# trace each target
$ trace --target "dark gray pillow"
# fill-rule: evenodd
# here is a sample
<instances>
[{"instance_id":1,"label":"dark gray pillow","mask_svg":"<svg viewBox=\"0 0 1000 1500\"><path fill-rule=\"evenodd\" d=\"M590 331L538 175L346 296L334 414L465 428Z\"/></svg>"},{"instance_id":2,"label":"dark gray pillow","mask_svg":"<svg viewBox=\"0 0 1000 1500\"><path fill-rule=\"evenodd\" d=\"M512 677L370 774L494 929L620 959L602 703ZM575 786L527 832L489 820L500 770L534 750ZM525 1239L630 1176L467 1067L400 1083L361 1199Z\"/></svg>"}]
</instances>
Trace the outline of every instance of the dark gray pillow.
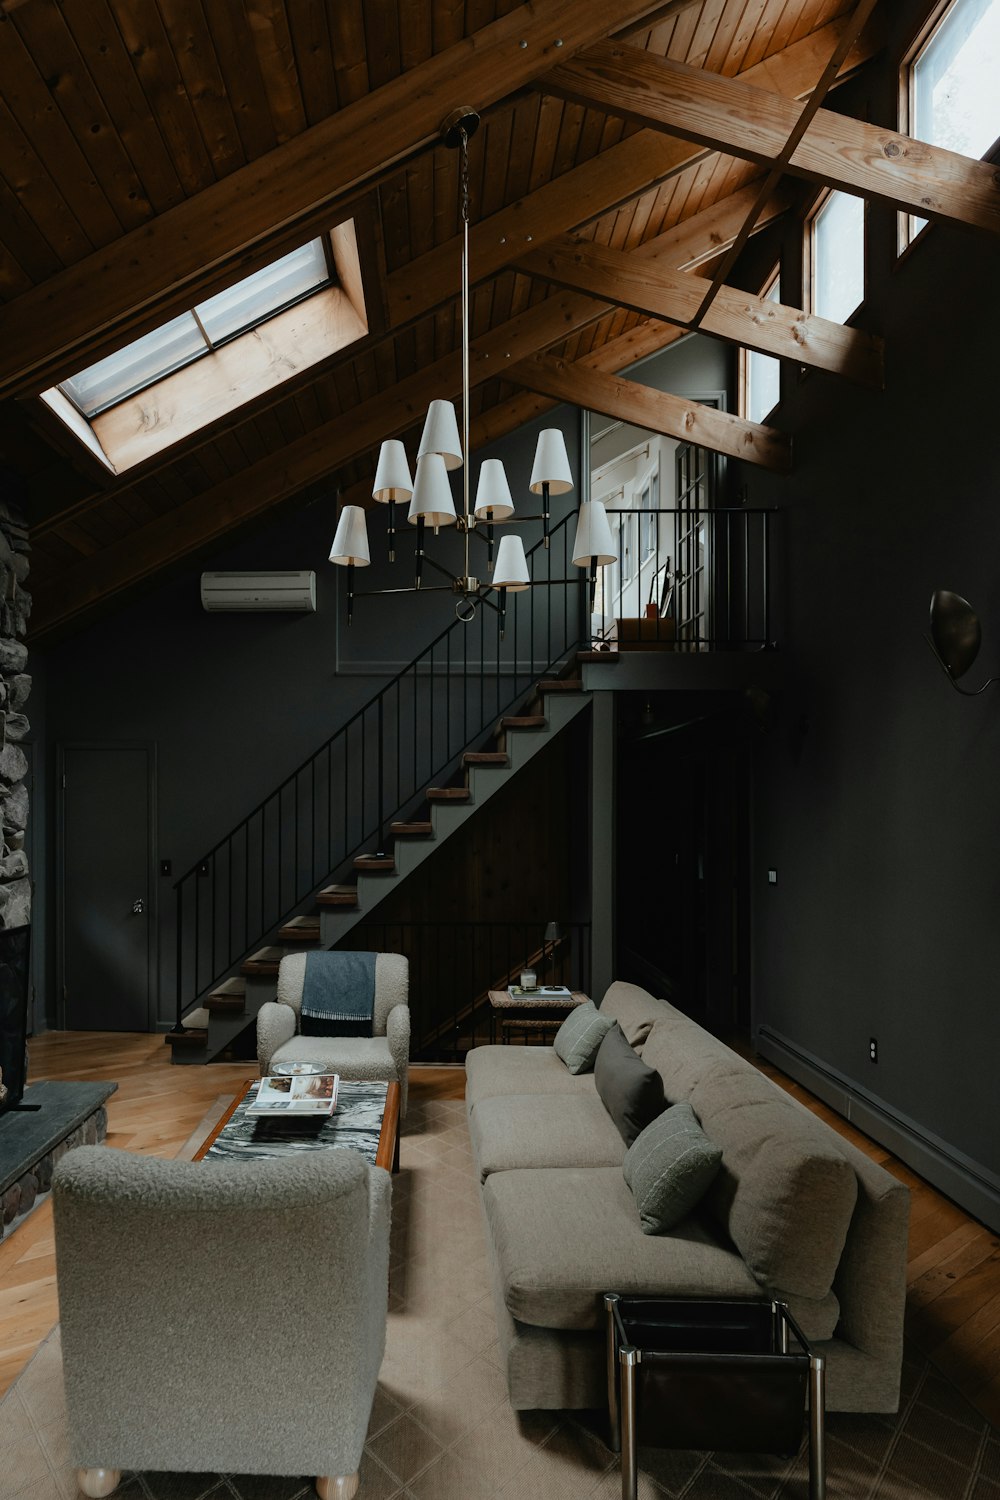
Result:
<instances>
[{"instance_id":1,"label":"dark gray pillow","mask_svg":"<svg viewBox=\"0 0 1000 1500\"><path fill-rule=\"evenodd\" d=\"M665 1233L691 1212L707 1191L719 1170L723 1152L704 1133L689 1103L683 1101L667 1109L649 1124L633 1142L626 1154L623 1165L624 1176L635 1200L644 1234Z\"/></svg>"},{"instance_id":2,"label":"dark gray pillow","mask_svg":"<svg viewBox=\"0 0 1000 1500\"><path fill-rule=\"evenodd\" d=\"M554 1049L571 1073L578 1074L592 1069L599 1048L610 1029L615 1023L608 1017L601 1015L592 1001L587 1001L573 1009L563 1022L554 1039Z\"/></svg>"},{"instance_id":3,"label":"dark gray pillow","mask_svg":"<svg viewBox=\"0 0 1000 1500\"><path fill-rule=\"evenodd\" d=\"M649 1123L664 1110L665 1100L660 1075L643 1062L627 1040L618 1024L614 1024L601 1043L594 1066L596 1090L628 1147Z\"/></svg>"}]
</instances>

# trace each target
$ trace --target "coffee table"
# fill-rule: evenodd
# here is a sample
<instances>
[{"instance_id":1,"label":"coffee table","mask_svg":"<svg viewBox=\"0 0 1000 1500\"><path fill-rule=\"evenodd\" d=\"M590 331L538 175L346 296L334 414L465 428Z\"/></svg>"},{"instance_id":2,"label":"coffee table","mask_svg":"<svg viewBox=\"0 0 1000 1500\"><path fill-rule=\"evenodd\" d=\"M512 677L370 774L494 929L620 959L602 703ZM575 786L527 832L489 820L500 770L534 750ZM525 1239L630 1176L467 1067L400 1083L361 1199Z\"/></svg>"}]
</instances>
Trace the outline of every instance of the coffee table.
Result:
<instances>
[{"instance_id":1,"label":"coffee table","mask_svg":"<svg viewBox=\"0 0 1000 1500\"><path fill-rule=\"evenodd\" d=\"M340 1080L337 1107L332 1116L316 1119L307 1117L274 1119L247 1115L246 1111L254 1096L260 1079L249 1079L196 1154L194 1160L256 1160L298 1154L305 1150L338 1148L357 1150L372 1164L397 1173L399 1169L399 1133L400 1085L396 1082Z\"/></svg>"}]
</instances>

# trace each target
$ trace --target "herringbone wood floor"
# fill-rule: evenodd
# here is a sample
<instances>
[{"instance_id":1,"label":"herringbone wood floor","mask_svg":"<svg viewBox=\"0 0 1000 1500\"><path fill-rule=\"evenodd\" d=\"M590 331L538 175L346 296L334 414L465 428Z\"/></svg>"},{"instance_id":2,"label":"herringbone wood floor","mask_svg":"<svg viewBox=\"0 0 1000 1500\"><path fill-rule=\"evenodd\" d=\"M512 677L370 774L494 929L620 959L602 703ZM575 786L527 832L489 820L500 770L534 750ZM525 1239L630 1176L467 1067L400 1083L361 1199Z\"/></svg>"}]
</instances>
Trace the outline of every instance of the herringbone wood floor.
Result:
<instances>
[{"instance_id":1,"label":"herringbone wood floor","mask_svg":"<svg viewBox=\"0 0 1000 1500\"><path fill-rule=\"evenodd\" d=\"M994 1424L1000 1425L1000 1239L768 1064L761 1069L911 1187L912 1196L907 1333ZM49 1033L30 1042L32 1079L117 1079L120 1088L109 1102L109 1145L166 1157L175 1156L218 1106L253 1070L252 1063L174 1067L160 1036L107 1033ZM0 1244L0 1396L8 1388L58 1319L50 1204L44 1203ZM462 1098L465 1074L458 1069L415 1069L411 1075L411 1098Z\"/></svg>"}]
</instances>

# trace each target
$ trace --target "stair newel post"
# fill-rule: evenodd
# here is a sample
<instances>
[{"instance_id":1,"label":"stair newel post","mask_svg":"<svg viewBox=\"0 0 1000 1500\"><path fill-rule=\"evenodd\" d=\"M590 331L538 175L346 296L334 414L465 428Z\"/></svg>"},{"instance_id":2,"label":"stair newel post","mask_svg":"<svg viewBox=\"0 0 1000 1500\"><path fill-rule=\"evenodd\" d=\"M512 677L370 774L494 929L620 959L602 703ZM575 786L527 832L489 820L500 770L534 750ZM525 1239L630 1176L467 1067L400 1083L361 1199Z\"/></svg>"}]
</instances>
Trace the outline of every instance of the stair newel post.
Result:
<instances>
[{"instance_id":1,"label":"stair newel post","mask_svg":"<svg viewBox=\"0 0 1000 1500\"><path fill-rule=\"evenodd\" d=\"M347 622L349 627L353 621L354 587L354 564L350 562L347 566Z\"/></svg>"},{"instance_id":2,"label":"stair newel post","mask_svg":"<svg viewBox=\"0 0 1000 1500\"><path fill-rule=\"evenodd\" d=\"M550 504L550 486L549 481L544 481L542 485L542 492L543 512L542 516L543 526L543 545L545 550L548 550L550 545L549 536Z\"/></svg>"},{"instance_id":3,"label":"stair newel post","mask_svg":"<svg viewBox=\"0 0 1000 1500\"><path fill-rule=\"evenodd\" d=\"M183 961L183 881L179 881L175 887L176 907L176 1018L173 1030L176 1034L183 1031L182 1021L183 1001L183 975L182 971Z\"/></svg>"},{"instance_id":4,"label":"stair newel post","mask_svg":"<svg viewBox=\"0 0 1000 1500\"><path fill-rule=\"evenodd\" d=\"M378 836L376 854L378 858L384 857L385 850L384 845L384 694L379 693L378 702Z\"/></svg>"},{"instance_id":5,"label":"stair newel post","mask_svg":"<svg viewBox=\"0 0 1000 1500\"><path fill-rule=\"evenodd\" d=\"M395 561L395 502L391 497L388 502L387 532L388 550L388 561L391 563Z\"/></svg>"},{"instance_id":6,"label":"stair newel post","mask_svg":"<svg viewBox=\"0 0 1000 1500\"><path fill-rule=\"evenodd\" d=\"M421 515L417 522L415 553L415 589L419 590L421 586L422 567L424 554L424 543L425 521Z\"/></svg>"}]
</instances>

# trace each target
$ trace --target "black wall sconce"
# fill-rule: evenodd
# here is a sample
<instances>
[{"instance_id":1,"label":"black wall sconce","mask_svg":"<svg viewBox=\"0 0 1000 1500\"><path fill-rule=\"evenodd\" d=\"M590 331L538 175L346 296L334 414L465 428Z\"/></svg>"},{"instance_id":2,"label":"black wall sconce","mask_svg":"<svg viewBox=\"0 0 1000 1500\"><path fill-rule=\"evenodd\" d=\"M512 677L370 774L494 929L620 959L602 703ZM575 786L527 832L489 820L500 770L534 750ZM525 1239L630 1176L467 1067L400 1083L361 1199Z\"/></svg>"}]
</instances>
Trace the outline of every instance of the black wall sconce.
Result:
<instances>
[{"instance_id":1,"label":"black wall sconce","mask_svg":"<svg viewBox=\"0 0 1000 1500\"><path fill-rule=\"evenodd\" d=\"M979 689L966 689L959 686L957 679L965 675L975 660L981 644L981 629L978 617L965 599L951 591L937 590L932 594L930 608L930 635L925 637L935 656L955 690L965 696L977 696L993 683L1000 682L1000 678L990 678Z\"/></svg>"}]
</instances>

